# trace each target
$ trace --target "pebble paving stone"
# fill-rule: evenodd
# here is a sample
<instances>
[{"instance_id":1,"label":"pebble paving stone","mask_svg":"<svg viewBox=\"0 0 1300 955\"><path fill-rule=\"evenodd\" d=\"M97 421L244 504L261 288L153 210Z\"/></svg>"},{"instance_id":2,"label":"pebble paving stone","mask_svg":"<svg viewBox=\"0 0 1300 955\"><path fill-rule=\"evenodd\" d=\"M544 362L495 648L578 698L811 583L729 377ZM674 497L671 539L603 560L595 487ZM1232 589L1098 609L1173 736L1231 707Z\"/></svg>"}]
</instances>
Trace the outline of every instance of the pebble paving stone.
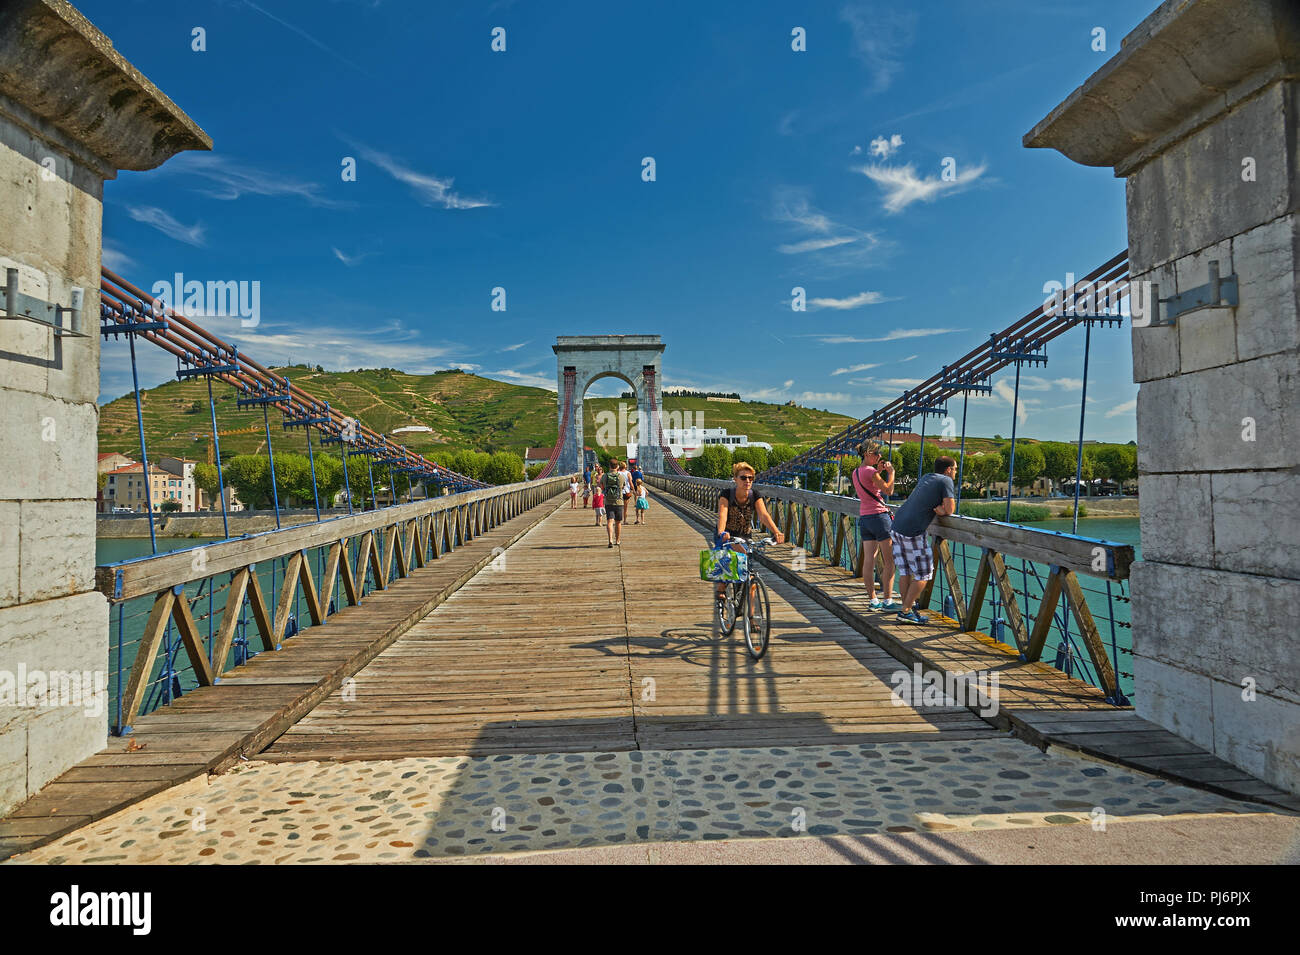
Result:
<instances>
[{"instance_id":1,"label":"pebble paving stone","mask_svg":"<svg viewBox=\"0 0 1300 955\"><path fill-rule=\"evenodd\" d=\"M672 841L847 835L1105 824L1211 814L1277 813L1275 808L1242 802L1057 751L1042 752L1017 740L920 741L886 748L865 745L410 758L370 762L250 762L226 774L193 780L9 862L13 864L110 863L370 863L451 859L488 854ZM1005 786L1003 801L990 801L996 785Z\"/></svg>"}]
</instances>

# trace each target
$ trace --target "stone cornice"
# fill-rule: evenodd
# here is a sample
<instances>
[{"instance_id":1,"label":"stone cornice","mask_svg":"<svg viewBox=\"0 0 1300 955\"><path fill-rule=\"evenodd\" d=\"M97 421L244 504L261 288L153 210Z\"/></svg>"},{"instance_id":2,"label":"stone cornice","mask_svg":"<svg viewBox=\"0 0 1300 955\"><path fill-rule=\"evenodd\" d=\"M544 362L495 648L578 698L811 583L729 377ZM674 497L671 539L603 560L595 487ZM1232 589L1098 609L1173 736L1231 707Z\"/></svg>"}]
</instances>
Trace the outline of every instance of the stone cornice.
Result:
<instances>
[{"instance_id":1,"label":"stone cornice","mask_svg":"<svg viewBox=\"0 0 1300 955\"><path fill-rule=\"evenodd\" d=\"M1300 76L1300 5L1294 0L1167 0L1125 38L1120 51L1023 137L1025 147L1056 149L1082 165L1115 167L1117 175L1128 175L1171 144L1212 121L1216 116L1276 81Z\"/></svg>"},{"instance_id":2,"label":"stone cornice","mask_svg":"<svg viewBox=\"0 0 1300 955\"><path fill-rule=\"evenodd\" d=\"M0 88L10 99L99 159L103 168L141 170L154 168L179 151L212 148L211 138L175 104L116 51L110 40L65 0L8 0L0 5Z\"/></svg>"}]
</instances>

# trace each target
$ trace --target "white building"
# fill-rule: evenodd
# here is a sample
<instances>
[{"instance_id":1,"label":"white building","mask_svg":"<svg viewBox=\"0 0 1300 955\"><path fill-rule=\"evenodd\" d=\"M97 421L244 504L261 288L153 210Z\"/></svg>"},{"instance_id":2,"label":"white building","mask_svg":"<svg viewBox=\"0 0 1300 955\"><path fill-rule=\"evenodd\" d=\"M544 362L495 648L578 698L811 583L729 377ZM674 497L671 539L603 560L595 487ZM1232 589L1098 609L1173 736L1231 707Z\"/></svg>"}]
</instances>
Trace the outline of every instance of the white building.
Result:
<instances>
[{"instance_id":1,"label":"white building","mask_svg":"<svg viewBox=\"0 0 1300 955\"><path fill-rule=\"evenodd\" d=\"M728 435L726 428L706 428L692 427L679 429L667 428L663 429L663 439L677 459L697 457L707 445L721 445L733 450L737 448L758 447L771 451L771 445L765 442L750 441L746 435ZM628 457L635 457L637 445L633 443L627 445Z\"/></svg>"}]
</instances>

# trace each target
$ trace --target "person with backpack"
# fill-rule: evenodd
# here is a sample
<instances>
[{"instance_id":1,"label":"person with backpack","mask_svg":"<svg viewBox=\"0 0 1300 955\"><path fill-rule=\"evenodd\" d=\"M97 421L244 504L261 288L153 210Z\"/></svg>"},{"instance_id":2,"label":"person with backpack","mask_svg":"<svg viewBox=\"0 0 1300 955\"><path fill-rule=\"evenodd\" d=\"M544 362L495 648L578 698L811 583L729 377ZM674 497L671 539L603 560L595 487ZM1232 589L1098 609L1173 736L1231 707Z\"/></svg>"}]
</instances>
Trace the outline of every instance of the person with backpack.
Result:
<instances>
[{"instance_id":1,"label":"person with backpack","mask_svg":"<svg viewBox=\"0 0 1300 955\"><path fill-rule=\"evenodd\" d=\"M603 487L606 511L606 524L608 536L608 547L621 546L621 533L624 517L624 505L623 494L626 483L621 461L615 460L611 462L611 469L603 477Z\"/></svg>"},{"instance_id":2,"label":"person with backpack","mask_svg":"<svg viewBox=\"0 0 1300 955\"><path fill-rule=\"evenodd\" d=\"M869 608L873 611L898 611L902 605L893 599L895 569L892 548L892 519L884 498L893 492L895 474L891 463L882 459L880 443L866 440L859 448L862 464L851 473L851 481L860 501L858 525L862 544L862 576L869 600ZM878 553L882 562L881 584L884 599L877 599L875 595L875 566Z\"/></svg>"}]
</instances>

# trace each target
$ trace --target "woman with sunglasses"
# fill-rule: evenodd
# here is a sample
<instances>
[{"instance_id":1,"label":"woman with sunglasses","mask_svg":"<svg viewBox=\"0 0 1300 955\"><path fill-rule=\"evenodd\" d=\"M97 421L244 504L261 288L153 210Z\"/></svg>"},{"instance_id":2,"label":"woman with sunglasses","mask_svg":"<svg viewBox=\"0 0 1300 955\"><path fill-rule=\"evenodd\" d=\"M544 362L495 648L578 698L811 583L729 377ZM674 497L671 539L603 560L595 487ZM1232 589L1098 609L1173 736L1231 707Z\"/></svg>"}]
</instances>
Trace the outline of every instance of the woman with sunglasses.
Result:
<instances>
[{"instance_id":1,"label":"woman with sunglasses","mask_svg":"<svg viewBox=\"0 0 1300 955\"><path fill-rule=\"evenodd\" d=\"M746 545L752 534L756 516L771 532L776 544L784 543L784 538L768 511L761 493L754 486L756 471L749 463L741 461L733 465L734 488L721 489L718 500L718 519L714 547L722 547L726 541L735 541L738 548L748 553ZM716 597L722 597L725 585L719 581L715 589Z\"/></svg>"}]
</instances>

